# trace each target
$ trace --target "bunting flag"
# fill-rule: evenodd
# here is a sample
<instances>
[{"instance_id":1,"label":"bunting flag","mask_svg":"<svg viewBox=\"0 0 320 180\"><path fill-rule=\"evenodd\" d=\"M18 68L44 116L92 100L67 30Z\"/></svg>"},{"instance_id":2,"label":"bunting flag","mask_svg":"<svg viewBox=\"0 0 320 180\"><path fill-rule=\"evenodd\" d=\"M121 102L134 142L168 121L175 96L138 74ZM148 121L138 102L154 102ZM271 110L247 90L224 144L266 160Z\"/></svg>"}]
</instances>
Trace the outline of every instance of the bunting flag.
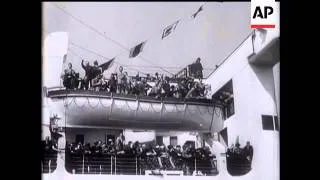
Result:
<instances>
[{"instance_id":1,"label":"bunting flag","mask_svg":"<svg viewBox=\"0 0 320 180\"><path fill-rule=\"evenodd\" d=\"M145 46L146 41L143 42L130 49L130 51L129 58L133 58L137 56L138 54L139 56L139 53L143 50L144 44Z\"/></svg>"},{"instance_id":2,"label":"bunting flag","mask_svg":"<svg viewBox=\"0 0 320 180\"><path fill-rule=\"evenodd\" d=\"M192 15L192 18L195 18L199 12L203 10L203 4L197 11L197 12Z\"/></svg>"},{"instance_id":3,"label":"bunting flag","mask_svg":"<svg viewBox=\"0 0 320 180\"><path fill-rule=\"evenodd\" d=\"M163 30L162 39L169 35L170 33L174 31L176 27L179 22L179 20L174 23L168 26Z\"/></svg>"},{"instance_id":4,"label":"bunting flag","mask_svg":"<svg viewBox=\"0 0 320 180\"><path fill-rule=\"evenodd\" d=\"M107 62L102 64L99 66L102 70L102 72L103 72L112 66L115 59L115 57L113 58Z\"/></svg>"}]
</instances>

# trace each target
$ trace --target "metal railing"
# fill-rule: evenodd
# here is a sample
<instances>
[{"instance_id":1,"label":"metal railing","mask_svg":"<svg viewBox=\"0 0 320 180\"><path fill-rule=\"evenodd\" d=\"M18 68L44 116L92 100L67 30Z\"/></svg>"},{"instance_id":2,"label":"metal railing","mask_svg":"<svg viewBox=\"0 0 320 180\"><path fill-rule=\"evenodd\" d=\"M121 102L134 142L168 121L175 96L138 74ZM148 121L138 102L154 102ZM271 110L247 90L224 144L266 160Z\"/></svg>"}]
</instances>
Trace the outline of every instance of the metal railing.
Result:
<instances>
[{"instance_id":1,"label":"metal railing","mask_svg":"<svg viewBox=\"0 0 320 180\"><path fill-rule=\"evenodd\" d=\"M43 159L41 161L41 169L42 173L51 173L56 169L57 165L57 154L56 152L54 153L45 153Z\"/></svg>"},{"instance_id":2,"label":"metal railing","mask_svg":"<svg viewBox=\"0 0 320 180\"><path fill-rule=\"evenodd\" d=\"M182 164L170 168L166 167L161 168L156 164L160 162L158 160L154 161L156 166L150 167L146 159L140 157L118 156L111 155L101 156L71 155L67 155L66 160L66 169L69 173L76 174L99 174L122 175L161 175L165 174L170 175L184 175L207 176L212 176L218 174L217 165L217 159L204 159L206 160L196 158L192 159L192 163L180 163ZM159 173L154 173L157 169Z\"/></svg>"}]
</instances>

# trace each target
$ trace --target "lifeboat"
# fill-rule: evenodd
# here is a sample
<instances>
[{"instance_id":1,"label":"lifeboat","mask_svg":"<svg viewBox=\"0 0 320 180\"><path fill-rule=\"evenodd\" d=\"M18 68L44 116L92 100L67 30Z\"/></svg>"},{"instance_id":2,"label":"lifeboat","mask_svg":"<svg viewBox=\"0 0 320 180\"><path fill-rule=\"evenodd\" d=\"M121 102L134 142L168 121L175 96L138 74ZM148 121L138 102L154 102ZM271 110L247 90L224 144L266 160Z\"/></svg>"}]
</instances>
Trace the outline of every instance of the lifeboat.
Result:
<instances>
[{"instance_id":1,"label":"lifeboat","mask_svg":"<svg viewBox=\"0 0 320 180\"><path fill-rule=\"evenodd\" d=\"M186 99L166 98L156 99L153 97L140 97L132 95L113 94L111 93L80 90L48 89L46 93L47 98L51 98L51 104L55 106L56 112L59 112L65 116L65 127L90 127L94 126L101 127L125 128L150 129L178 130L205 131L210 131L215 126L221 118L216 115L220 114L220 105L214 102L210 99Z\"/></svg>"}]
</instances>

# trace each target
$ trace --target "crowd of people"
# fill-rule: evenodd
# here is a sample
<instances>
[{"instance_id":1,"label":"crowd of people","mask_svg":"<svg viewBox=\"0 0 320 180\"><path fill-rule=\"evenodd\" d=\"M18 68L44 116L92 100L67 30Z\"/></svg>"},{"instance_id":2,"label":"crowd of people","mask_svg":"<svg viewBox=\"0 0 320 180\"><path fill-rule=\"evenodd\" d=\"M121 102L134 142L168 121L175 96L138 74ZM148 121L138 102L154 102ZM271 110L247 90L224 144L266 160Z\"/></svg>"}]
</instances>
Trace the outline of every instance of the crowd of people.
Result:
<instances>
[{"instance_id":1,"label":"crowd of people","mask_svg":"<svg viewBox=\"0 0 320 180\"><path fill-rule=\"evenodd\" d=\"M246 162L250 162L252 161L253 153L253 148L251 144L250 146L250 141L247 141L246 144L246 146L242 148L239 146L241 146L240 143L232 144L227 150L227 154L229 157L238 159L248 161Z\"/></svg>"},{"instance_id":2,"label":"crowd of people","mask_svg":"<svg viewBox=\"0 0 320 180\"><path fill-rule=\"evenodd\" d=\"M58 149L57 144L55 141L51 140L49 136L47 136L44 141L41 142L43 154L44 155L55 153L57 153Z\"/></svg>"},{"instance_id":3,"label":"crowd of people","mask_svg":"<svg viewBox=\"0 0 320 180\"><path fill-rule=\"evenodd\" d=\"M212 159L216 156L213 155L208 147L200 148L195 149L194 145L186 143L181 147L180 145L175 146L169 145L167 147L163 144L159 145L155 145L155 143L139 143L138 141L125 143L123 135L120 135L114 142L110 139L105 144L101 141L96 141L92 147L90 143L82 144L81 142L75 143L67 143L67 152L75 156L83 156L87 158L94 157L113 157L117 156L118 159L123 158L135 158L139 159L138 165L141 169L146 170L183 170L185 175L191 175L195 168L195 158L199 162L206 163L206 168L200 168L203 174L210 174L210 172L215 165Z\"/></svg>"},{"instance_id":4,"label":"crowd of people","mask_svg":"<svg viewBox=\"0 0 320 180\"><path fill-rule=\"evenodd\" d=\"M128 76L128 72L124 71L122 66L119 67L119 71L116 73L112 73L110 78L105 78L103 74L103 69L99 66L97 61L95 61L93 66L87 61L82 60L81 64L85 74L82 79L79 75L72 67L72 63L69 63L62 76L64 86L68 89L76 90L74 89L100 91L121 94L129 94L141 96L151 96L157 98L165 97L184 98L206 98L207 94L211 91L210 85L207 85L202 82L202 67L199 59L193 66L199 67L195 74L194 73L190 76L179 78L171 78L157 73L153 76L147 73L146 77L140 77L139 73L135 76Z\"/></svg>"}]
</instances>

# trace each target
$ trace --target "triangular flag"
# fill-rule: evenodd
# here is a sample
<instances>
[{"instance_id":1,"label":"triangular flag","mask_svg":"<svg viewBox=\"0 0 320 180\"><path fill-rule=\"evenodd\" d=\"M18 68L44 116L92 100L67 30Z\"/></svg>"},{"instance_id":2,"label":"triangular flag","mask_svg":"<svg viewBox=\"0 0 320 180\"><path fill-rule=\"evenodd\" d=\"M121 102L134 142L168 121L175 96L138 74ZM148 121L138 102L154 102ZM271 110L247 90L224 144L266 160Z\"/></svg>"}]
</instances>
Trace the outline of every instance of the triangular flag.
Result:
<instances>
[{"instance_id":1,"label":"triangular flag","mask_svg":"<svg viewBox=\"0 0 320 180\"><path fill-rule=\"evenodd\" d=\"M174 23L168 26L163 30L162 39L169 35L172 31L173 33L173 29L174 31L176 27L179 22L179 20Z\"/></svg>"},{"instance_id":2,"label":"triangular flag","mask_svg":"<svg viewBox=\"0 0 320 180\"><path fill-rule=\"evenodd\" d=\"M143 49L144 46L146 42L147 41L143 42L130 49L130 51L129 58L133 58L137 56Z\"/></svg>"},{"instance_id":3,"label":"triangular flag","mask_svg":"<svg viewBox=\"0 0 320 180\"><path fill-rule=\"evenodd\" d=\"M203 4L197 11L197 12L192 15L192 18L195 18L199 12L203 10L202 6L203 8Z\"/></svg>"},{"instance_id":4,"label":"triangular flag","mask_svg":"<svg viewBox=\"0 0 320 180\"><path fill-rule=\"evenodd\" d=\"M102 64L99 66L102 70L102 72L103 72L112 66L115 59L115 57L113 58L107 62Z\"/></svg>"}]
</instances>

